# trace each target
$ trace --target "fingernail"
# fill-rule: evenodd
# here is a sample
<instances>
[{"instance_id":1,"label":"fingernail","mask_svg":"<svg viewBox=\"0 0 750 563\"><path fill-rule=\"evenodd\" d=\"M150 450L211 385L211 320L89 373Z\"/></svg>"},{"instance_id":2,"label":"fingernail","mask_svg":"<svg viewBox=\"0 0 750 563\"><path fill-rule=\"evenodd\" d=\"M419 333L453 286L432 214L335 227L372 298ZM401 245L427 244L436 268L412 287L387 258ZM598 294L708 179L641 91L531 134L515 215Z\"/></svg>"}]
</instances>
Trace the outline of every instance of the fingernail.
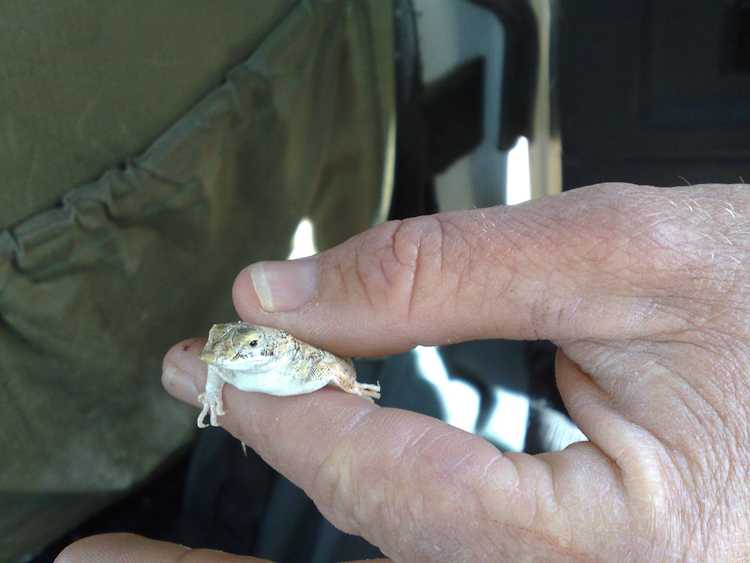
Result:
<instances>
[{"instance_id":1,"label":"fingernail","mask_svg":"<svg viewBox=\"0 0 750 563\"><path fill-rule=\"evenodd\" d=\"M164 370L162 374L162 384L167 391L173 396L178 399L191 404L197 404L197 400L198 392L191 376L182 370L172 365L168 365Z\"/></svg>"},{"instance_id":2,"label":"fingernail","mask_svg":"<svg viewBox=\"0 0 750 563\"><path fill-rule=\"evenodd\" d=\"M315 259L307 258L298 260L263 262L255 263L249 267L251 278L262 309L270 313L295 311L311 301L316 291L317 281L317 263Z\"/></svg>"}]
</instances>

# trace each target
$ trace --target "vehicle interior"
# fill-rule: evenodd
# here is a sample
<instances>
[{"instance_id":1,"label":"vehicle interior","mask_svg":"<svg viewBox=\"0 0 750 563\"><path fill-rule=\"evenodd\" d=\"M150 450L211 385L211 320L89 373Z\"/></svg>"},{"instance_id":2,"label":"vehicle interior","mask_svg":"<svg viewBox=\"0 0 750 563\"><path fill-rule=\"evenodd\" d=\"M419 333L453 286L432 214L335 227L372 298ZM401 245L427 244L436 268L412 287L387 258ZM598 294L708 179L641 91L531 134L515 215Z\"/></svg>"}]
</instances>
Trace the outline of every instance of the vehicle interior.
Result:
<instances>
[{"instance_id":1,"label":"vehicle interior","mask_svg":"<svg viewBox=\"0 0 750 563\"><path fill-rule=\"evenodd\" d=\"M101 69L98 80L116 96L82 83L78 92L32 82L25 85L37 109L56 96L71 96L44 116L29 135L53 135L49 147L38 147L39 159L59 159L39 173L40 195L24 208L7 207L0 244L7 264L0 273L0 363L8 395L23 404L21 422L6 419L5 446L0 474L0 563L50 563L71 541L97 533L122 531L286 563L339 561L380 557L379 549L330 525L302 492L221 428L194 429L194 411L160 395L160 360L169 345L207 332L213 322L234 321L229 291L235 274L251 261L305 256L329 247L378 222L446 211L508 205L604 181L664 186L747 181L750 146L750 1L656 0L356 0L250 2L225 18L203 11L199 2L155 9L138 0L128 0L137 16L107 15L103 2L96 20L80 28L93 50L80 68L106 68L107 57L120 61L111 78ZM550 452L586 438L569 418L554 382L555 346L549 342L488 340L417 349L397 356L355 359L359 379L381 383L383 406L419 411L485 438L502 451ZM115 402L102 411L100 395L121 396L141 384L146 398L138 408ZM127 39L164 19L148 50L129 51ZM42 301L68 303L72 314L65 322L33 307ZM44 396L71 392L71 413L55 413ZM5 15L41 28L60 24L20 10ZM120 309L99 307L99 283L113 287ZM131 375L103 391L90 382L120 370ZM0 40L0 58L18 47L20 32ZM109 25L113 31L102 54L93 29ZM13 91L8 81L0 96L32 112ZM64 451L93 452L74 468ZM151 293L141 288L185 286L184 293ZM210 276L189 260L189 252L213 266ZM73 39L56 47L84 57ZM56 432L39 430L33 421L47 418ZM87 128L87 144L77 145L76 128ZM75 121L64 121L71 104L80 110ZM64 69L52 82L86 70ZM9 177L22 174L8 163ZM54 239L54 253L41 243ZM28 74L43 63L31 60Z\"/></svg>"}]
</instances>

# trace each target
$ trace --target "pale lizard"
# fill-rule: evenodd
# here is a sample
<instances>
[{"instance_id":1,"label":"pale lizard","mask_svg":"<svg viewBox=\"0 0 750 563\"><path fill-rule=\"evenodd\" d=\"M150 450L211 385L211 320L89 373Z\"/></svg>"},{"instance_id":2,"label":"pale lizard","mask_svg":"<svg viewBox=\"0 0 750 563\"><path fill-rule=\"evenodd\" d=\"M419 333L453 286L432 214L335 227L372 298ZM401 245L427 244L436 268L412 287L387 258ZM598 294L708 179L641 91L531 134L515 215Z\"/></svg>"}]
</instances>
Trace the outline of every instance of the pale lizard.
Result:
<instances>
[{"instance_id":1,"label":"pale lizard","mask_svg":"<svg viewBox=\"0 0 750 563\"><path fill-rule=\"evenodd\" d=\"M225 414L222 395L224 383L229 383L242 391L255 391L282 396L309 393L331 384L351 393L364 397L371 402L380 397L380 386L357 382L355 368L350 358L341 357L303 342L282 330L258 326L243 322L214 325L210 330L208 340L199 358L208 364L208 371L205 392L197 398L204 406L198 418L198 427L205 428L204 418L208 415L212 426L219 426L218 417Z\"/></svg>"}]
</instances>

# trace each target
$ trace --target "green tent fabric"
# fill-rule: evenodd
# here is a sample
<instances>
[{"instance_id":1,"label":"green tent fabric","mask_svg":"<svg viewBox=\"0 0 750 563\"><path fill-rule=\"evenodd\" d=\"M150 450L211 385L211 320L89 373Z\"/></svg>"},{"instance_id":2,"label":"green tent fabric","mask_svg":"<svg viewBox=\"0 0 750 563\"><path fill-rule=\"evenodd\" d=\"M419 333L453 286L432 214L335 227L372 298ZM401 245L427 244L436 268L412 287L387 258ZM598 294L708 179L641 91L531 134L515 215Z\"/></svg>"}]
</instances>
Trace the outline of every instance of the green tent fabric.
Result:
<instances>
[{"instance_id":1,"label":"green tent fabric","mask_svg":"<svg viewBox=\"0 0 750 563\"><path fill-rule=\"evenodd\" d=\"M244 61L287 16L300 0L217 0L210 2L199 0L168 1L134 0L115 2L104 0L6 0L0 4L0 184L0 230L17 224L33 214L56 204L68 190L99 178L103 172L142 152L162 133L223 81L228 70Z\"/></svg>"},{"instance_id":2,"label":"green tent fabric","mask_svg":"<svg viewBox=\"0 0 750 563\"><path fill-rule=\"evenodd\" d=\"M4 231L0 232L0 391L6 400L0 415L0 507L17 509L12 517L0 518L0 552L18 553L35 541L52 538L116 493L140 483L194 436L196 411L167 396L160 384L160 363L165 351L181 338L205 334L212 323L236 320L231 305L230 286L239 270L252 261L286 257L291 237L303 217L313 221L318 248L328 247L382 220L389 199L393 157L393 107L392 16L390 4L379 0L269 1L243 3L261 14L245 28L231 21L225 42L219 41L211 68L165 69L164 81L177 83L176 93L152 80L128 88L139 103L133 104L120 92L113 98L92 89L90 100L78 100L78 120L88 104L105 103L114 112L110 129L105 120L94 128L109 140L89 152L85 144L65 148L74 126L62 105L37 98L65 162L44 142L39 150L13 156L0 149L0 161L45 158L33 180L18 178L22 165L14 161L2 185ZM105 34L91 38L94 22L126 21L120 35L136 32L138 19L149 29L146 4L138 0L117 3L85 2L97 10L58 22L69 41L59 46L75 55L72 26L121 63L123 55ZM180 1L159 3L170 33L155 39L167 60L185 60L192 48L179 31L197 20L183 13L204 4ZM192 99L225 72L240 44L252 51L228 73L226 81L204 94L197 104ZM13 84L0 88L0 105L15 107ZM207 18L204 42L215 39L222 20ZM123 122L138 133L127 141L120 135ZM69 79L88 85L85 66ZM216 2L211 9L236 9L242 3ZM19 147L18 135L5 134L5 145ZM35 133L44 137L43 125L37 119ZM11 110L1 118L17 124ZM24 17L24 3L11 2ZM98 168L100 179L85 182ZM0 53L12 41L0 39ZM117 80L102 84L111 90Z\"/></svg>"}]
</instances>

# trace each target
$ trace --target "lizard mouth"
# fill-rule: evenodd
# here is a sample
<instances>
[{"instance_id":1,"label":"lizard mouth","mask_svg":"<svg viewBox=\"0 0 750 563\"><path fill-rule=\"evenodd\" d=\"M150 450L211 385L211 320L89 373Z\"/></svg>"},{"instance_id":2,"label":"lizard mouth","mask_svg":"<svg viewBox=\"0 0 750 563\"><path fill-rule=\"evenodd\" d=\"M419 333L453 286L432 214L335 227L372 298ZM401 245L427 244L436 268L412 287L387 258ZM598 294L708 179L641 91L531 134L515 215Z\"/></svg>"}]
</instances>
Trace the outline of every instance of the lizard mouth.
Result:
<instances>
[{"instance_id":1,"label":"lizard mouth","mask_svg":"<svg viewBox=\"0 0 750 563\"><path fill-rule=\"evenodd\" d=\"M222 346L217 346L212 343L207 343L199 356L199 359L205 362L213 364L222 364L231 362L236 359L239 353L239 349L233 353L231 353Z\"/></svg>"},{"instance_id":2,"label":"lizard mouth","mask_svg":"<svg viewBox=\"0 0 750 563\"><path fill-rule=\"evenodd\" d=\"M199 356L199 359L207 363L218 365L223 365L235 362L239 359L241 350L230 351L220 346L211 346L207 344Z\"/></svg>"},{"instance_id":3,"label":"lizard mouth","mask_svg":"<svg viewBox=\"0 0 750 563\"><path fill-rule=\"evenodd\" d=\"M199 359L205 362L210 363L221 363L220 358L214 353L210 351L204 351L199 355Z\"/></svg>"}]
</instances>

